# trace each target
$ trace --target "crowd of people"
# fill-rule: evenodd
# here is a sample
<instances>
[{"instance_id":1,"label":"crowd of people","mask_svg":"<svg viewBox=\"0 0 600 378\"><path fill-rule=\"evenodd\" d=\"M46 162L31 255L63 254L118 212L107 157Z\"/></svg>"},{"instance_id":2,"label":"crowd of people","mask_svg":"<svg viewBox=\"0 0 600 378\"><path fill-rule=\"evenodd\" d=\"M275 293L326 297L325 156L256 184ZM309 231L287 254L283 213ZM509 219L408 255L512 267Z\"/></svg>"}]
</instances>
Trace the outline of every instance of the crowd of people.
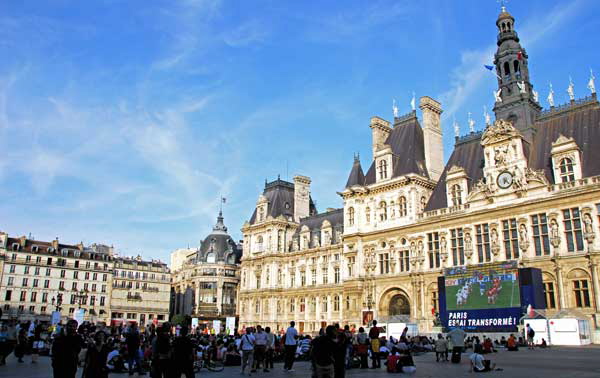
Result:
<instances>
[{"instance_id":1,"label":"crowd of people","mask_svg":"<svg viewBox=\"0 0 600 378\"><path fill-rule=\"evenodd\" d=\"M445 336L440 333L436 338L424 336L409 336L407 327L398 338L384 336L375 319L370 329L352 329L348 326L331 325L321 329L318 336L300 335L292 321L286 331L274 332L268 327L249 327L239 332L216 333L165 323L159 326L149 325L141 331L135 323L110 327L85 322L81 325L72 319L64 325L59 324L52 326L36 322L18 323L13 321L0 327L0 365L4 364L8 355L13 352L19 363L24 363L25 354L31 356L30 362L36 364L41 353L51 355L54 377L74 377L80 367L84 378L107 377L110 372L149 375L153 377L193 377L200 366L212 367L239 366L241 374L252 374L260 371L269 372L277 361L282 361L284 371L292 373L295 360L310 360L313 378L343 378L347 369L380 369L383 361L388 372L414 372L416 368L412 357L420 353L435 352L437 362L460 362L461 356L468 348L473 351L469 358L472 371L477 372L497 369L488 355L502 348L512 352L525 345L532 349L534 332L527 324L525 338L512 335L494 341L485 335L468 337L461 328L455 328ZM542 347L547 346L542 339Z\"/></svg>"}]
</instances>

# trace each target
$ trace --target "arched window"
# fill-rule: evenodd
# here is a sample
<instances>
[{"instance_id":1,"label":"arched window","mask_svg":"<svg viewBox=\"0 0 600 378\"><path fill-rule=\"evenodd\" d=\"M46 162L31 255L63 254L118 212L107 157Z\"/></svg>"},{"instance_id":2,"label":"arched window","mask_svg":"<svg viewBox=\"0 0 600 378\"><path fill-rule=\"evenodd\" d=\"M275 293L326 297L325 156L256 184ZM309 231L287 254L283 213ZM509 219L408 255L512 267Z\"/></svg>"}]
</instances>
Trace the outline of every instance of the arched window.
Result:
<instances>
[{"instance_id":1,"label":"arched window","mask_svg":"<svg viewBox=\"0 0 600 378\"><path fill-rule=\"evenodd\" d=\"M290 300L290 313L295 313L295 299L293 298L291 299Z\"/></svg>"},{"instance_id":2,"label":"arched window","mask_svg":"<svg viewBox=\"0 0 600 378\"><path fill-rule=\"evenodd\" d=\"M462 190L460 184L456 184L452 186L451 190L452 206L458 206L462 204Z\"/></svg>"},{"instance_id":3,"label":"arched window","mask_svg":"<svg viewBox=\"0 0 600 378\"><path fill-rule=\"evenodd\" d=\"M300 307L299 309L300 313L304 313L305 311L305 298L301 298L300 301Z\"/></svg>"},{"instance_id":4,"label":"arched window","mask_svg":"<svg viewBox=\"0 0 600 378\"><path fill-rule=\"evenodd\" d=\"M261 301L257 300L255 302L255 312L256 314L260 314L260 302Z\"/></svg>"},{"instance_id":5,"label":"arched window","mask_svg":"<svg viewBox=\"0 0 600 378\"><path fill-rule=\"evenodd\" d=\"M510 67L509 62L505 62L504 65L504 71L505 79L509 79L510 77Z\"/></svg>"},{"instance_id":6,"label":"arched window","mask_svg":"<svg viewBox=\"0 0 600 378\"><path fill-rule=\"evenodd\" d=\"M385 201L381 201L379 206L380 208L380 220L383 221L387 220L387 205Z\"/></svg>"},{"instance_id":7,"label":"arched window","mask_svg":"<svg viewBox=\"0 0 600 378\"><path fill-rule=\"evenodd\" d=\"M520 64L518 60L515 60L513 63L513 68L517 79L521 79Z\"/></svg>"},{"instance_id":8,"label":"arched window","mask_svg":"<svg viewBox=\"0 0 600 378\"><path fill-rule=\"evenodd\" d=\"M209 252L206 256L206 262L209 263L215 263L216 257L214 252Z\"/></svg>"},{"instance_id":9,"label":"arched window","mask_svg":"<svg viewBox=\"0 0 600 378\"><path fill-rule=\"evenodd\" d=\"M348 210L348 222L349 226L353 226L354 224L354 220L355 212L353 207L350 207Z\"/></svg>"},{"instance_id":10,"label":"arched window","mask_svg":"<svg viewBox=\"0 0 600 378\"><path fill-rule=\"evenodd\" d=\"M573 167L573 163L571 159L569 158L562 158L559 165L560 171L561 182L570 182L575 180L575 177Z\"/></svg>"},{"instance_id":11,"label":"arched window","mask_svg":"<svg viewBox=\"0 0 600 378\"><path fill-rule=\"evenodd\" d=\"M402 196L399 199L399 216L401 216L402 217L407 215L407 204L406 197Z\"/></svg>"},{"instance_id":12,"label":"arched window","mask_svg":"<svg viewBox=\"0 0 600 378\"><path fill-rule=\"evenodd\" d=\"M506 30L506 23L502 23L501 28L504 33Z\"/></svg>"},{"instance_id":13,"label":"arched window","mask_svg":"<svg viewBox=\"0 0 600 378\"><path fill-rule=\"evenodd\" d=\"M427 201L425 196L422 196L420 199L420 211L423 212L425 211L426 203Z\"/></svg>"},{"instance_id":14,"label":"arched window","mask_svg":"<svg viewBox=\"0 0 600 378\"><path fill-rule=\"evenodd\" d=\"M371 216L370 212L370 208L368 207L367 206L365 210L366 222L369 223L370 223Z\"/></svg>"},{"instance_id":15,"label":"arched window","mask_svg":"<svg viewBox=\"0 0 600 378\"><path fill-rule=\"evenodd\" d=\"M380 179L386 179L387 177L387 161L383 159L379 162Z\"/></svg>"},{"instance_id":16,"label":"arched window","mask_svg":"<svg viewBox=\"0 0 600 378\"><path fill-rule=\"evenodd\" d=\"M340 309L340 298L337 294L335 297L334 295L333 311L339 311Z\"/></svg>"}]
</instances>

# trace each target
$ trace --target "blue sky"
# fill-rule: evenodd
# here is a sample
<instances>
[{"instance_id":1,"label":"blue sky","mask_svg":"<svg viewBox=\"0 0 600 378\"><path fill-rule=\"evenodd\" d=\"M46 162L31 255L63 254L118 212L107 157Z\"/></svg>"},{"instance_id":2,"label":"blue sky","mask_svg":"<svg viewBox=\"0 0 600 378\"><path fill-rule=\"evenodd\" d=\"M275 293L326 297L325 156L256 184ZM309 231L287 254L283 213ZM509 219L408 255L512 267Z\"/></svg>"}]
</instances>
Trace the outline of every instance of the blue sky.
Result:
<instances>
[{"instance_id":1,"label":"blue sky","mask_svg":"<svg viewBox=\"0 0 600 378\"><path fill-rule=\"evenodd\" d=\"M397 99L401 113L408 113L413 90L419 96L428 95L442 101L445 155L449 157L453 144L452 118L467 132L467 113L472 111L477 130L483 126L483 106L493 107L494 76L481 67L493 61L499 5L493 0L351 1L235 1L220 0L154 1L55 1L0 2L0 141L0 229L12 235L33 234L37 239L114 244L122 254L137 254L167 260L172 249L198 245L214 224L220 196L226 196L225 221L235 239L241 238L240 226L249 218L266 179L304 174L313 178L312 193L319 209L342 206L336 192L343 189L355 152L359 152L365 170L371 161L369 118L374 115L392 119L392 97ZM530 0L508 3L523 45L527 50L533 83L544 100L552 81L558 103L566 102L569 74L573 77L577 98L586 95L590 67L600 72L599 53L600 2L589 0L562 1Z\"/></svg>"}]
</instances>

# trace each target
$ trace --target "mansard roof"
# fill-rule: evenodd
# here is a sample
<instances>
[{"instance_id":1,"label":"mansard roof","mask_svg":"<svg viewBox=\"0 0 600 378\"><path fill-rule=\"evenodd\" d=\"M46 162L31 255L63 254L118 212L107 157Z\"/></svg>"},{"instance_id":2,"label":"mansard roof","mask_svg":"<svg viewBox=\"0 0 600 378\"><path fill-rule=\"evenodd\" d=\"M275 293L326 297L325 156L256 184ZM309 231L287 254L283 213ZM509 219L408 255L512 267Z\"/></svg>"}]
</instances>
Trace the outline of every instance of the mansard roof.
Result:
<instances>
[{"instance_id":1,"label":"mansard roof","mask_svg":"<svg viewBox=\"0 0 600 378\"><path fill-rule=\"evenodd\" d=\"M551 152L552 144L562 135L568 138L573 138L582 153L582 176L587 177L600 175L600 149L598 145L600 138L600 105L595 97L581 100L580 105L576 104L558 112L548 112L540 117L536 123L537 132L535 138L535 142L529 157L529 166L535 169L543 169L546 177L550 182L554 182L551 161Z\"/></svg>"},{"instance_id":2,"label":"mansard roof","mask_svg":"<svg viewBox=\"0 0 600 378\"><path fill-rule=\"evenodd\" d=\"M447 207L446 180L447 174L451 167L455 166L463 168L468 178L468 189L470 190L477 181L483 177L484 153L481 143L481 133L476 133L458 142L441 175L437 184L432 193L425 210L426 211Z\"/></svg>"},{"instance_id":3,"label":"mansard roof","mask_svg":"<svg viewBox=\"0 0 600 378\"><path fill-rule=\"evenodd\" d=\"M385 142L385 144L390 146L392 151L392 158L393 172L391 178L398 177L413 173L425 177L429 177L426 167L425 161L424 140L422 129L414 111L406 116L395 119L394 127ZM373 162L368 171L365 178L365 185L375 184L376 180L376 171L375 162Z\"/></svg>"},{"instance_id":4,"label":"mansard roof","mask_svg":"<svg viewBox=\"0 0 600 378\"><path fill-rule=\"evenodd\" d=\"M573 138L581 151L583 177L600 175L600 150L596 145L600 138L600 105L595 96L580 100L567 105L557 107L541 113L535 123L536 132L532 144L524 143L524 153L528 161L529 168L536 170L542 170L549 182L554 182L551 157L552 144L562 135L568 138ZM430 198L425 210L426 211L447 207L446 180L447 171L454 165L464 168L469 179L469 190L477 181L483 177L483 166L484 158L481 143L481 133L475 133L458 140L454 150Z\"/></svg>"},{"instance_id":5,"label":"mansard roof","mask_svg":"<svg viewBox=\"0 0 600 378\"><path fill-rule=\"evenodd\" d=\"M289 220L293 220L294 216L294 184L279 178L269 183L265 182L265 188L263 192L263 195L268 202L268 208L266 216L271 216L275 218L282 216ZM309 213L316 213L316 207L311 196L309 207ZM250 224L256 224L256 207L249 221Z\"/></svg>"},{"instance_id":6,"label":"mansard roof","mask_svg":"<svg viewBox=\"0 0 600 378\"><path fill-rule=\"evenodd\" d=\"M337 243L342 240L336 240L336 237L340 237L343 231L344 219L343 220L344 214L343 208L335 209L319 214L307 217L301 219L298 227L292 238L297 238L305 226L311 231L310 246L313 247L313 235L317 235L320 239L320 233L326 221L329 223L334 231L339 231L339 236L334 232L331 236L332 238L332 242Z\"/></svg>"}]
</instances>

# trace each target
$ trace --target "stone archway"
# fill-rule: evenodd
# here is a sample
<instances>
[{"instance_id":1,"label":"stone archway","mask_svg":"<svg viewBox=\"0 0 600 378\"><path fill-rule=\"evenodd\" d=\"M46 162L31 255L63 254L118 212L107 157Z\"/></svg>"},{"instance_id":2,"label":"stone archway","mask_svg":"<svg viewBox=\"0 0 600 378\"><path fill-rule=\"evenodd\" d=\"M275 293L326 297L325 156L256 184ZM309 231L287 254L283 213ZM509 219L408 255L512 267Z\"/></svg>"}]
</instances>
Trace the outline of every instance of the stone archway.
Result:
<instances>
[{"instance_id":1,"label":"stone archway","mask_svg":"<svg viewBox=\"0 0 600 378\"><path fill-rule=\"evenodd\" d=\"M409 320L411 316L411 310L409 298L405 291L399 288L391 288L382 295L379 301L379 318L383 320L392 321L401 321L405 322Z\"/></svg>"}]
</instances>

